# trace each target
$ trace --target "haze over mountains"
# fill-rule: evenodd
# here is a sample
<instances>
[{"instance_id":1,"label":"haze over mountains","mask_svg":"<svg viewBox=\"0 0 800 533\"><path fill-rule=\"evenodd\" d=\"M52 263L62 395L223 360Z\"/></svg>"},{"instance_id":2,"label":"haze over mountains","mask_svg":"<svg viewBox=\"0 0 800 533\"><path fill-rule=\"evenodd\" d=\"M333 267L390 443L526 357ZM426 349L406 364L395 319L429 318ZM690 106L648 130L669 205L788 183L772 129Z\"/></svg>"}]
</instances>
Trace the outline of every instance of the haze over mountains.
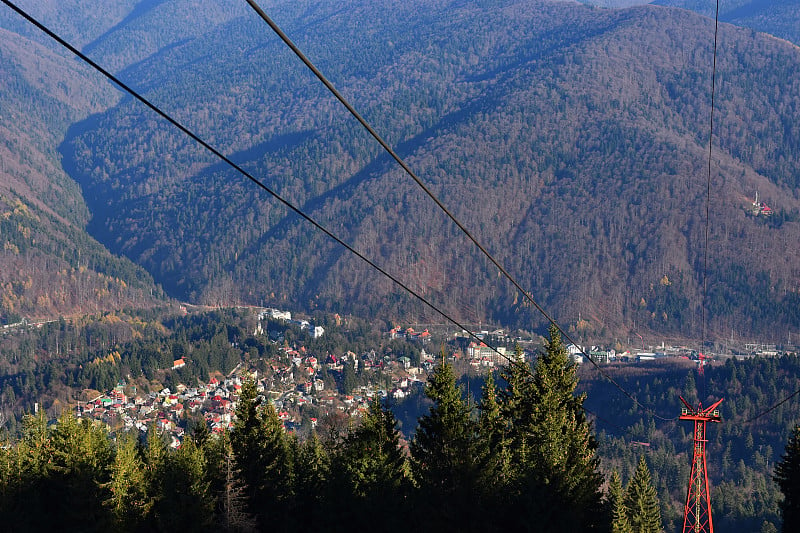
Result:
<instances>
[{"instance_id":1,"label":"haze over mountains","mask_svg":"<svg viewBox=\"0 0 800 533\"><path fill-rule=\"evenodd\" d=\"M722 22L749 28L788 40L796 44L800 44L800 11L795 0L719 0L719 15ZM618 8L649 4L681 8L691 10L714 19L717 3L704 0L657 0L653 1L641 0L580 0L585 4L605 7Z\"/></svg>"},{"instance_id":2,"label":"haze over mountains","mask_svg":"<svg viewBox=\"0 0 800 533\"><path fill-rule=\"evenodd\" d=\"M795 0L720 0L720 20L724 22L750 28L760 32L768 33L800 45L800 11ZM655 4L684 8L692 10L710 17L714 17L716 3L697 0L656 0Z\"/></svg>"},{"instance_id":3,"label":"haze over mountains","mask_svg":"<svg viewBox=\"0 0 800 533\"><path fill-rule=\"evenodd\" d=\"M632 330L696 337L700 330L713 20L689 11L649 5L617 10L551 1L463 2L348 2L335 4L275 2L264 7L434 191L556 318L585 332L612 338ZM27 181L46 185L21 187L23 171L3 171L0 184L9 213L17 201L70 222L33 228L43 236L82 226L105 247L145 268L171 296L201 303L260 303L371 314L389 319L435 316L144 109L59 52L48 52L4 7L0 19L8 29L0 68L17 82L1 95L5 109L34 109L21 121L3 121L4 161L23 161L24 145L43 154ZM458 232L244 4L163 0L118 3L92 19L87 1L35 5L35 14L234 159L282 195L448 312L467 320L494 320L527 328L541 321ZM720 29L709 235L709 318L714 335L780 339L798 326L800 179L800 53L796 45L724 23ZM32 255L11 249L24 239L3 227L0 264L9 284L27 271L19 262ZM150 292L149 277L131 265L111 276ZM752 214L755 193L775 212L771 217ZM80 189L60 171L57 150ZM86 237L75 250L98 246ZM31 301L21 285L14 294Z\"/></svg>"}]
</instances>

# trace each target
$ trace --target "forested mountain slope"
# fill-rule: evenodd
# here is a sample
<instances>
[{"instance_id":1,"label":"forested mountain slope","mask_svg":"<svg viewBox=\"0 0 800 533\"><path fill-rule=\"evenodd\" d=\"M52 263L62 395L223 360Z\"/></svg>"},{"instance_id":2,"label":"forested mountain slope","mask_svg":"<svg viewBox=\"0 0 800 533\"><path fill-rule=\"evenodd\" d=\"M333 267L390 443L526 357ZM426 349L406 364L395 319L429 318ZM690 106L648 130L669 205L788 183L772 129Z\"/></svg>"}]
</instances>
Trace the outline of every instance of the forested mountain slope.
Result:
<instances>
[{"instance_id":1,"label":"forested mountain slope","mask_svg":"<svg viewBox=\"0 0 800 533\"><path fill-rule=\"evenodd\" d=\"M94 0L20 0L13 2L44 24L57 28L58 33L79 49L101 36L110 28L124 20L135 8L139 4L153 3L152 0L120 0L104 3L100 9ZM21 35L28 39L47 44L48 48L56 48L49 38L4 4L0 8L0 26L8 30Z\"/></svg>"},{"instance_id":2,"label":"forested mountain slope","mask_svg":"<svg viewBox=\"0 0 800 533\"><path fill-rule=\"evenodd\" d=\"M622 10L603 10L570 3L509 1L501 4L394 4L351 2L347 6L295 3L273 8L275 18L469 227L561 321L574 321L581 314L595 332L610 335L634 326L689 336L698 333L704 223L713 21L690 12L649 6ZM407 178L394 168L376 146L255 17L247 14L194 39L168 48L124 72L153 99L337 233L449 311L462 317L528 321L522 303ZM94 215L90 229L105 245L143 265L175 295L203 302L240 300L401 314L416 313L405 296L224 167L127 99L113 109L73 128L62 149L69 169L80 182ZM798 171L800 135L795 119L800 101L800 54L795 46L723 24L719 43L716 130L712 169L709 266L710 318L716 332L771 336L797 323ZM755 192L777 213L770 218L750 215Z\"/></svg>"},{"instance_id":3,"label":"forested mountain slope","mask_svg":"<svg viewBox=\"0 0 800 533\"><path fill-rule=\"evenodd\" d=\"M216 0L198 2L197 0L138 0L126 17L84 46L82 51L100 60L105 68L112 71L119 71L173 46L190 42L216 26L247 12L247 3Z\"/></svg>"},{"instance_id":4,"label":"forested mountain slope","mask_svg":"<svg viewBox=\"0 0 800 533\"><path fill-rule=\"evenodd\" d=\"M634 327L687 336L698 332L711 56L712 22L689 12L647 6L620 11L553 2L365 4L356 0L344 6L306 2L268 6L277 20L478 236L561 321L572 322L582 315L587 330L610 336ZM529 323L528 309L423 196L251 13L216 4L161 0L122 3L99 13L84 35L79 32L88 8L77 0L54 10L36 6L84 49L267 181L269 185L458 317ZM71 127L62 147L66 168L80 183L92 214L89 230L105 245L143 265L174 295L202 302L250 301L418 316L428 313L277 205L126 98L118 106ZM720 40L716 151L712 167L710 278L711 324L718 333L771 336L796 325L797 160L798 49L768 37L723 25ZM776 213L770 218L750 214L755 191ZM79 105L82 114L105 106ZM759 331L768 323L778 330Z\"/></svg>"},{"instance_id":5,"label":"forested mountain slope","mask_svg":"<svg viewBox=\"0 0 800 533\"><path fill-rule=\"evenodd\" d=\"M0 323L14 322L22 318L51 318L85 312L152 304L162 291L155 287L151 276L126 259L115 257L84 231L91 216L77 184L63 171L58 147L70 125L113 105L121 95L104 79L86 67L4 5L0 9L0 67L4 89L0 95L0 158ZM197 2L166 2L162 0L129 0L104 4L99 10L96 3L83 0L20 2L21 6L111 71L122 69L182 39L198 34L203 16L208 25L218 24L244 9L224 9L224 2L203 2L203 9L190 10ZM181 11L182 20L175 19L175 10Z\"/></svg>"},{"instance_id":6,"label":"forested mountain slope","mask_svg":"<svg viewBox=\"0 0 800 533\"><path fill-rule=\"evenodd\" d=\"M50 318L69 314L153 303L152 292L158 293L149 274L129 261L113 256L83 230L90 216L78 186L61 168L58 146L70 124L112 104L116 96L113 90L66 57L20 35L0 28L0 77L4 81L0 95L0 234L0 323L14 322L22 318Z\"/></svg>"},{"instance_id":7,"label":"forested mountain slope","mask_svg":"<svg viewBox=\"0 0 800 533\"><path fill-rule=\"evenodd\" d=\"M796 0L720 0L720 20L729 23L774 35L800 45L800 12ZM656 0L656 4L678 7L689 9L713 18L715 14L716 3L697 0Z\"/></svg>"}]
</instances>

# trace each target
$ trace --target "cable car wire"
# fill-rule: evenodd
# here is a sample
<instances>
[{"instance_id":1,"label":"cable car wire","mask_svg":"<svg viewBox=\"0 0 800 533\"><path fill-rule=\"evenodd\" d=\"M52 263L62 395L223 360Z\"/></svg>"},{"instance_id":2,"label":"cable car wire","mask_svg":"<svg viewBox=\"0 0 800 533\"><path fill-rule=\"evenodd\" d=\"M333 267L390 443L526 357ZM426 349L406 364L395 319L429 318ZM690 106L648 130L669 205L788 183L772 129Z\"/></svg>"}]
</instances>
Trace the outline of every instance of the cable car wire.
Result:
<instances>
[{"instance_id":1,"label":"cable car wire","mask_svg":"<svg viewBox=\"0 0 800 533\"><path fill-rule=\"evenodd\" d=\"M747 424L755 421L768 414L790 400L796 396L800 395L800 388L791 394L765 410L752 417L739 422L741 424Z\"/></svg>"},{"instance_id":2,"label":"cable car wire","mask_svg":"<svg viewBox=\"0 0 800 533\"><path fill-rule=\"evenodd\" d=\"M716 0L715 22L714 31L710 107L706 190L705 216L704 253L701 316L701 350L705 349L707 329L707 319L706 315L707 307L708 267L710 232L710 207L712 172L712 160L714 125L715 99L717 56L719 25L719 0ZM704 373L701 378L702 397L705 397L705 378Z\"/></svg>"}]
</instances>

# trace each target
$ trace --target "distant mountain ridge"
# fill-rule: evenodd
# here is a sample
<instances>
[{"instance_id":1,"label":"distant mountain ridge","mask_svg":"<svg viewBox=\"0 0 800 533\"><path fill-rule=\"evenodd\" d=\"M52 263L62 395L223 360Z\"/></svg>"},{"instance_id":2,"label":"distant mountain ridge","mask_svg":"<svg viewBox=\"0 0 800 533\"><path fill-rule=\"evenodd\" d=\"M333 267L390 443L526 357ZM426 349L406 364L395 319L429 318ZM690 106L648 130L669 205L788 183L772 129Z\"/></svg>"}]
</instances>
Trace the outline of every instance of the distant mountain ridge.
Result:
<instances>
[{"instance_id":1,"label":"distant mountain ridge","mask_svg":"<svg viewBox=\"0 0 800 533\"><path fill-rule=\"evenodd\" d=\"M712 22L691 12L651 6L612 10L548 1L385 3L352 0L343 5L296 2L269 6L277 21L509 270L561 321L586 334L612 338L632 330L684 337L698 335L700 324ZM103 56L101 44L116 43L107 53L131 83L345 239L456 317L528 326L541 320L343 111L256 18L247 13L162 41L169 19L159 18L151 57L119 59L126 42L125 26L104 34L92 51ZM172 295L202 303L265 302L311 310L317 307L393 318L429 318L432 314L126 98L120 104L71 128L61 149L66 167L81 186L91 213L89 231L110 249L145 267ZM772 336L797 326L797 240L800 234L798 197L798 51L787 44L723 24L718 69L720 80L713 164L709 262L709 318L714 335ZM777 213L769 218L752 214L755 192ZM157 7L178 9L180 2L165 2ZM213 7L199 19L213 21Z\"/></svg>"},{"instance_id":2,"label":"distant mountain ridge","mask_svg":"<svg viewBox=\"0 0 800 533\"><path fill-rule=\"evenodd\" d=\"M795 0L720 0L720 20L735 25L749 28L785 39L800 46L800 10ZM683 8L692 10L713 18L715 14L715 4L711 2L705 2L697 0L656 0L654 4Z\"/></svg>"},{"instance_id":3,"label":"distant mountain ridge","mask_svg":"<svg viewBox=\"0 0 800 533\"><path fill-rule=\"evenodd\" d=\"M800 46L800 10L795 0L720 0L719 5L720 21L770 34L789 41ZM675 7L691 10L709 17L714 18L716 13L716 3L702 0L581 0L584 4L610 8L622 8L648 4Z\"/></svg>"}]
</instances>

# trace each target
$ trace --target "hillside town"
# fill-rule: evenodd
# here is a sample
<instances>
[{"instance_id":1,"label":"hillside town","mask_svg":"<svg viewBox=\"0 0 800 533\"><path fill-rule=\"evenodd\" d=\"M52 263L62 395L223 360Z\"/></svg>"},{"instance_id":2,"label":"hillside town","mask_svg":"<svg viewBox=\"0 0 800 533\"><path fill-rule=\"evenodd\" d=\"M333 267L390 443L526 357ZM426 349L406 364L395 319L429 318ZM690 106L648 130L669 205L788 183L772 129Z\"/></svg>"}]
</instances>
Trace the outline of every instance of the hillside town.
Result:
<instances>
[{"instance_id":1,"label":"hillside town","mask_svg":"<svg viewBox=\"0 0 800 533\"><path fill-rule=\"evenodd\" d=\"M419 366L413 366L410 357L378 357L374 349L359 356L352 352L340 354L312 354L303 346L280 345L277 356L262 362L267 371L259 371L253 361L239 364L227 376L217 372L206 382L191 386L182 383L156 391L145 392L138 390L135 384L122 381L112 390L100 394L77 407L78 416L91 419L106 426L112 432L137 430L144 433L152 426L168 436L172 447L180 446L189 420L203 420L213 434L232 429L239 395L243 381L254 378L259 393L273 404L287 431L308 432L318 424L318 415L337 413L346 418L361 416L375 395L399 401L416 390L421 391L433 366L434 356L425 350L430 338L430 333L396 328L386 335L391 339L404 339L408 342L419 343L420 352ZM269 331L261 325L268 319L279 320L308 331L314 339L324 335L324 329L303 320L293 320L289 312L268 309L259 314L255 335L269 335ZM350 371L373 377L369 382L345 390L341 382ZM192 363L189 358L178 358L167 371L175 371ZM273 343L279 344L283 339L276 338Z\"/></svg>"},{"instance_id":2,"label":"hillside town","mask_svg":"<svg viewBox=\"0 0 800 533\"><path fill-rule=\"evenodd\" d=\"M406 355L380 355L373 349L359 355L350 351L342 353L313 353L303 345L288 345L281 334L269 330L266 325L269 320L298 327L317 340L325 334L324 329L305 320L295 320L288 311L267 309L259 311L254 335L267 336L277 347L277 355L266 360L242 362L226 375L216 371L206 382L190 385L173 381L172 386L146 392L138 389L135 382L120 381L112 390L102 392L76 407L77 415L104 425L112 432L137 430L145 434L151 426L168 436L172 447L179 447L191 420L195 424L202 420L211 432L220 433L233 427L239 394L245 379L254 378L259 394L273 404L286 431L306 434L316 427L321 418L334 414L344 419L357 418L368 408L369 401L376 396L400 403L409 395L421 393L437 359L431 347L432 333L426 329L418 331L411 327L394 327L384 334L388 340L408 343L415 348L413 359ZM537 349L528 341L518 356L512 350L489 340L506 339L503 330L455 333L448 341L446 351L450 360L461 365L462 370L477 375L491 371L516 357L532 361ZM669 348L652 352L621 352L597 346L583 347L571 344L567 348L575 364L585 363L587 355L599 364L622 363L642 363L664 357L697 358L697 353L687 349ZM172 368L163 371L173 372L192 364L190 357L174 359ZM706 364L702 357L697 364Z\"/></svg>"}]
</instances>

